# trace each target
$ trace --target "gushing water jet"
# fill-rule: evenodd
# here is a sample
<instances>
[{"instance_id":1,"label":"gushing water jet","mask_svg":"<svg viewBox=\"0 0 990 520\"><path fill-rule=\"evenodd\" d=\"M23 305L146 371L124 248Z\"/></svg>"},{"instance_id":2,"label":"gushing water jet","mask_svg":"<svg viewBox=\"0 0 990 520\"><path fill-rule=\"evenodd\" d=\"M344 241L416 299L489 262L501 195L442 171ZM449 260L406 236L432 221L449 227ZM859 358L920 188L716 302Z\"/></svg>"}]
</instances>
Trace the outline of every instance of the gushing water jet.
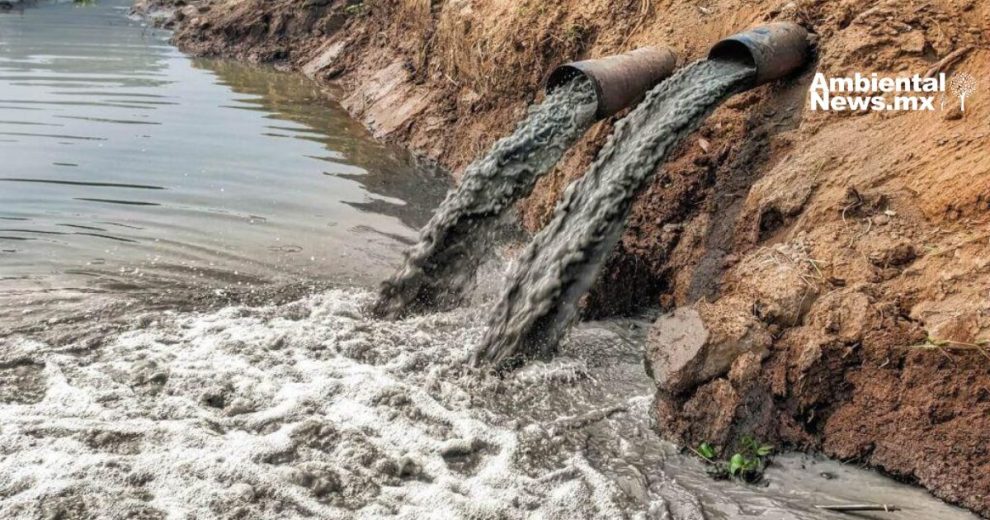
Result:
<instances>
[{"instance_id":1,"label":"gushing water jet","mask_svg":"<svg viewBox=\"0 0 990 520\"><path fill-rule=\"evenodd\" d=\"M421 233L418 242L409 250L400 270L383 284L380 296L370 311L381 317L396 318L420 310L443 310L459 304L491 244L496 224L515 202L528 195L539 178L550 170L595 121L617 113L640 99L647 91L672 73L677 59L671 50L662 48L643 48L622 55L565 64L551 74L546 85L547 95L544 101L534 106L512 134L497 142L490 151L468 167L458 188L451 192Z\"/></svg>"}]
</instances>

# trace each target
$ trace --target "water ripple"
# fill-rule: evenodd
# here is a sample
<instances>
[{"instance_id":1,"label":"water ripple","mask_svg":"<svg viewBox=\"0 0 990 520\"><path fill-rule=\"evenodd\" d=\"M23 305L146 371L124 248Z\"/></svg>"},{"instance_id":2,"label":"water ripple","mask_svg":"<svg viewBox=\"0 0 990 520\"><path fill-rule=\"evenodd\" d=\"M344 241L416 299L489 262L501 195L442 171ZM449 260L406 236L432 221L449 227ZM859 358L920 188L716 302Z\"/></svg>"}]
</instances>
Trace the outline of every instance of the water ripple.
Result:
<instances>
[{"instance_id":1,"label":"water ripple","mask_svg":"<svg viewBox=\"0 0 990 520\"><path fill-rule=\"evenodd\" d=\"M123 183L101 182L43 179L9 178L0 178L0 182L13 182L32 183L53 184L73 186L98 187L153 190L165 190L165 187L150 185ZM81 200L89 200L87 199L78 199Z\"/></svg>"}]
</instances>

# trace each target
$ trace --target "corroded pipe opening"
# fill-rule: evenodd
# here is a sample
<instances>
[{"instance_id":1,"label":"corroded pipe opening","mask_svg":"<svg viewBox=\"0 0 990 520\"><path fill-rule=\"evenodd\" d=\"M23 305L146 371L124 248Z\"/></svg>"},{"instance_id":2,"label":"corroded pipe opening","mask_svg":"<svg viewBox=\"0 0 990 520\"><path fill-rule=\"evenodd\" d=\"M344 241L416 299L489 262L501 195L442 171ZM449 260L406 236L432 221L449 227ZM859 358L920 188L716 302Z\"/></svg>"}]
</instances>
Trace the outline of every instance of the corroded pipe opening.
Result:
<instances>
[{"instance_id":1,"label":"corroded pipe opening","mask_svg":"<svg viewBox=\"0 0 990 520\"><path fill-rule=\"evenodd\" d=\"M810 42L808 32L799 25L789 22L775 22L750 29L721 40L711 48L708 59L737 62L756 68L756 73L750 87L755 86L785 77L804 65L810 57Z\"/></svg>"},{"instance_id":2,"label":"corroded pipe opening","mask_svg":"<svg viewBox=\"0 0 990 520\"><path fill-rule=\"evenodd\" d=\"M557 67L550 75L546 83L546 89L548 93L578 76L584 76L591 82L595 90L598 102L596 117L602 120L632 105L639 100L653 87L671 75L676 66L677 57L671 49L658 47L645 47L623 54L602 58L569 63Z\"/></svg>"}]
</instances>

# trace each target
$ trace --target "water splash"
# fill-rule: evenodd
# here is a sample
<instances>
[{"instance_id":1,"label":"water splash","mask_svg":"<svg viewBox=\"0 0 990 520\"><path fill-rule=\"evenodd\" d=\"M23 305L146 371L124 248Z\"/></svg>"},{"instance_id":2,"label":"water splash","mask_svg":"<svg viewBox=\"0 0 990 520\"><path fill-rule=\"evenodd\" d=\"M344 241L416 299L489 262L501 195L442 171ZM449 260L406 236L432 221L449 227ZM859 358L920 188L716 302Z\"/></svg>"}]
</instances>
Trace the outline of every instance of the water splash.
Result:
<instances>
[{"instance_id":1,"label":"water splash","mask_svg":"<svg viewBox=\"0 0 990 520\"><path fill-rule=\"evenodd\" d=\"M586 78L580 77L550 93L542 103L531 107L529 114L511 135L497 142L487 154L468 167L458 188L452 191L421 233L418 243L408 251L403 265L396 274L383 284L381 296L372 309L376 315L395 318L420 309L448 308L459 302L489 247L492 232L498 220L514 203L531 192L536 181L554 166L561 157L595 120L596 98L592 85Z\"/></svg>"},{"instance_id":2,"label":"water splash","mask_svg":"<svg viewBox=\"0 0 990 520\"><path fill-rule=\"evenodd\" d=\"M481 333L481 314L473 308L397 321L375 320L361 312L373 295L363 290L334 290L284 305L237 307L201 313L151 311L138 318L133 328L103 339L98 350L70 349L26 337L0 338L0 487L0 516L7 518L374 518L593 518L621 518L632 503L577 447L564 447L564 435L580 436L583 423L551 432L557 412L530 410L534 417L495 412L485 396L545 394L580 384L595 388L578 362L522 372L517 380L495 378L464 369L464 360ZM650 388L636 382L632 384L639 396L624 394L604 405L646 417ZM539 455L551 440L556 442L552 457ZM570 408L608 423L605 414Z\"/></svg>"},{"instance_id":3,"label":"water splash","mask_svg":"<svg viewBox=\"0 0 990 520\"><path fill-rule=\"evenodd\" d=\"M687 66L648 94L647 98L627 117L620 122L588 172L566 190L552 220L531 242L514 264L505 290L493 314L481 345L474 354L474 363L488 362L497 365L519 355L545 355L551 352L575 319L579 300L589 289L607 257L620 237L634 197L676 144L696 127L719 103L739 90L755 71L737 63L702 60Z\"/></svg>"}]
</instances>

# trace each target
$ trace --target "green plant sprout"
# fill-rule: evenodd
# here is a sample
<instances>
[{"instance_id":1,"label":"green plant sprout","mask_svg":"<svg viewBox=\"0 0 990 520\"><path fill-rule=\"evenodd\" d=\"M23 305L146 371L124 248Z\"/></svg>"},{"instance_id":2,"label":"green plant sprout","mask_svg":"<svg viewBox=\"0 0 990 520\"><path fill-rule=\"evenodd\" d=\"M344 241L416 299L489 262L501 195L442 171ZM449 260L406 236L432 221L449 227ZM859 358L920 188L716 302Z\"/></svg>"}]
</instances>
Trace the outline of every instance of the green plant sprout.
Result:
<instances>
[{"instance_id":1,"label":"green plant sprout","mask_svg":"<svg viewBox=\"0 0 990 520\"><path fill-rule=\"evenodd\" d=\"M762 443L750 436L744 436L740 442L739 451L734 453L727 459L717 460L717 449L710 444L706 442L700 444L693 452L709 464L708 474L717 480L728 479L735 479L749 483L757 483L761 481L766 468L771 462L774 446Z\"/></svg>"}]
</instances>

